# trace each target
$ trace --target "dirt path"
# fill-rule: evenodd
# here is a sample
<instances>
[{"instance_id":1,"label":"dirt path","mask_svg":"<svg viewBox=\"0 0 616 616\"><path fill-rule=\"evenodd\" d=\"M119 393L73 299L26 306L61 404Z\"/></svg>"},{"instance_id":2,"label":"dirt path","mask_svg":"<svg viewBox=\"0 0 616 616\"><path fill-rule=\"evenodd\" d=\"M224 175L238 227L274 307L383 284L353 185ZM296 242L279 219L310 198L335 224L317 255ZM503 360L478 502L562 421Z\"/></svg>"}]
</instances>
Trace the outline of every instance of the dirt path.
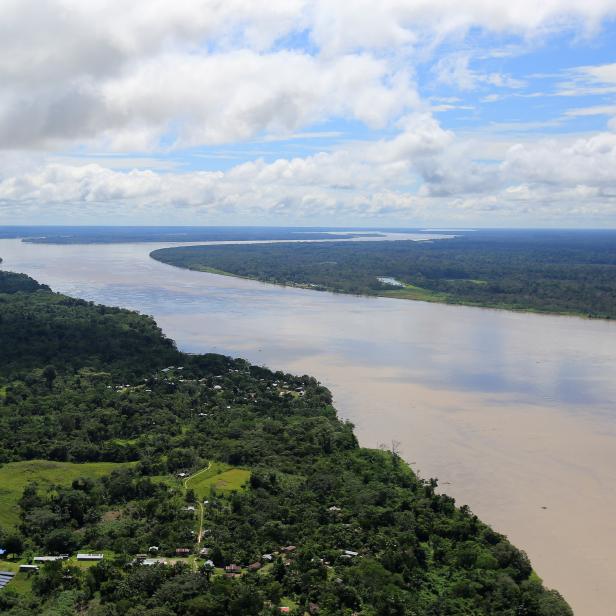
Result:
<instances>
[{"instance_id":1,"label":"dirt path","mask_svg":"<svg viewBox=\"0 0 616 616\"><path fill-rule=\"evenodd\" d=\"M198 547L200 545L203 537L204 508L202 500L198 497L197 501L199 508L199 529L197 535L196 542ZM210 462L208 466L198 471L184 480L183 485L184 489L187 490L189 481L193 479L203 473L207 472L211 467L212 463Z\"/></svg>"}]
</instances>

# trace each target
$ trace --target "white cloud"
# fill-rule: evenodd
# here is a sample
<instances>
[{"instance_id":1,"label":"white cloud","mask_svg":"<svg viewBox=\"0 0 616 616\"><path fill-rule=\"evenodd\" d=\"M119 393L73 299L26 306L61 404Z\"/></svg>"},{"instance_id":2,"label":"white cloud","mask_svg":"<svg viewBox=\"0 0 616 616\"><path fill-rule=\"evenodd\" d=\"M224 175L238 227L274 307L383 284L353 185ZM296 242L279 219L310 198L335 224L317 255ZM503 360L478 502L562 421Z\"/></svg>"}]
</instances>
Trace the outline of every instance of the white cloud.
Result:
<instances>
[{"instance_id":1,"label":"white cloud","mask_svg":"<svg viewBox=\"0 0 616 616\"><path fill-rule=\"evenodd\" d=\"M567 71L567 75L568 79L559 84L557 94L561 96L580 96L599 95L616 93L616 63L608 64L589 66L583 66Z\"/></svg>"},{"instance_id":2,"label":"white cloud","mask_svg":"<svg viewBox=\"0 0 616 616\"><path fill-rule=\"evenodd\" d=\"M92 208L100 205L136 208L140 211L167 212L173 217L183 210L210 217L239 216L245 219L271 220L281 216L307 220L317 217L327 220L350 216L356 220L392 217L425 221L444 220L447 212L452 219L473 224L502 216L503 220L524 216L554 218L565 221L594 216L605 218L616 214L616 132L607 132L565 144L558 140L511 145L500 163L487 163L471 159L478 143L457 139L427 114L414 114L404 119L396 136L385 141L356 143L304 158L280 159L270 163L259 160L240 164L225 172L156 172L149 170L118 171L93 164L80 166L57 163L45 164L0 181L0 204L9 207L43 204L49 208Z\"/></svg>"},{"instance_id":3,"label":"white cloud","mask_svg":"<svg viewBox=\"0 0 616 616\"><path fill-rule=\"evenodd\" d=\"M565 112L565 116L570 117L579 117L603 115L616 115L616 105L600 105L594 106L570 109Z\"/></svg>"},{"instance_id":4,"label":"white cloud","mask_svg":"<svg viewBox=\"0 0 616 616\"><path fill-rule=\"evenodd\" d=\"M461 90L472 90L482 86L491 86L499 88L514 89L523 87L526 83L520 79L515 79L508 75L494 72L481 72L470 67L471 59L471 53L455 53L443 57L436 63L433 69L437 82L455 87Z\"/></svg>"},{"instance_id":5,"label":"white cloud","mask_svg":"<svg viewBox=\"0 0 616 616\"><path fill-rule=\"evenodd\" d=\"M317 0L312 36L322 50L334 54L366 47L389 49L415 45L419 42L430 44L436 40L442 40L448 36L465 34L471 27L496 32L512 32L529 35L555 28L570 27L576 24L588 29L595 28L602 18L616 14L616 2L612 0L589 0L582 2L575 0L518 0L514 2L497 2L490 0L384 0L375 3L368 0L340 1L328 0Z\"/></svg>"},{"instance_id":6,"label":"white cloud","mask_svg":"<svg viewBox=\"0 0 616 616\"><path fill-rule=\"evenodd\" d=\"M371 127L381 127L407 108L418 105L418 98L404 73L391 73L386 62L366 55L345 56L331 60L323 60L293 51L283 51L262 55L249 49L211 55L186 55L169 53L142 62L130 72L99 83L82 82L67 90L57 91L53 88L24 104L20 91L0 95L0 143L7 147L50 147L70 141L94 141L116 150L139 150L160 149L160 139L167 139L170 145L186 146L222 143L249 139L264 131L271 133L290 133L305 125L335 116L353 117Z\"/></svg>"},{"instance_id":7,"label":"white cloud","mask_svg":"<svg viewBox=\"0 0 616 616\"><path fill-rule=\"evenodd\" d=\"M606 16L616 14L616 0L546 0L542 3L526 0L503 4L485 0L383 0L376 3L365 0L225 0L138 0L128 3L121 0L4 0L0 34L0 148L57 148L75 145L124 149L144 149L225 142L251 138L264 132L294 131L317 121L344 115L371 126L382 126L417 106L413 80L413 61L419 49L431 47L448 36L461 36L471 28L528 35L558 26L590 27ZM519 82L497 72L484 75L470 70L463 56L451 66L441 66L440 76L467 88L478 82L498 87L519 87ZM290 39L306 36L315 44L314 53L289 49Z\"/></svg>"}]
</instances>

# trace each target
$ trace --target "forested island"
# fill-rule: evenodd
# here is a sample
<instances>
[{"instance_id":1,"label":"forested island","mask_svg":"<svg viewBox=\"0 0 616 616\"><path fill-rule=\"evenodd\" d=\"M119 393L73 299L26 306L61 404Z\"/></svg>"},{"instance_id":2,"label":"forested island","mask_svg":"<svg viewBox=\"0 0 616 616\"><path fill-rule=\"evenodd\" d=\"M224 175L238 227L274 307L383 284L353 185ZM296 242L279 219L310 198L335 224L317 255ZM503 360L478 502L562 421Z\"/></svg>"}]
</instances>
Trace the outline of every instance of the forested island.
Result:
<instances>
[{"instance_id":1,"label":"forested island","mask_svg":"<svg viewBox=\"0 0 616 616\"><path fill-rule=\"evenodd\" d=\"M236 275L272 283L301 286L319 290L518 310L608 318L616 318L616 231L489 231L461 232L453 239L429 241L330 242L326 243L179 247L152 251L151 257L168 264L203 271Z\"/></svg>"},{"instance_id":2,"label":"forested island","mask_svg":"<svg viewBox=\"0 0 616 616\"><path fill-rule=\"evenodd\" d=\"M573 613L556 591L546 590L524 554L453 499L438 492L436 479L421 479L398 455L395 447L376 450L359 447L350 424L338 419L329 391L309 376L293 376L215 354L182 354L149 317L64 296L26 276L0 271L0 583L0 612L9 616L134 616L319 615L406 616L438 615L569 616Z\"/></svg>"}]
</instances>

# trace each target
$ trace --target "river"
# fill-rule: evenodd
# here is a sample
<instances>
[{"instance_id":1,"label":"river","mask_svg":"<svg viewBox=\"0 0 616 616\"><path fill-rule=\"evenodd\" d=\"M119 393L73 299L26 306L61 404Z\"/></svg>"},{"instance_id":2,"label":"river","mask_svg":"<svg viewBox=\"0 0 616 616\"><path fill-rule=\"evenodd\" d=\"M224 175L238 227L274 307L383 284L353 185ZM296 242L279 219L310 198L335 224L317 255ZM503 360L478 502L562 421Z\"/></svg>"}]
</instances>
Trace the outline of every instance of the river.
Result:
<instances>
[{"instance_id":1,"label":"river","mask_svg":"<svg viewBox=\"0 0 616 616\"><path fill-rule=\"evenodd\" d=\"M2 269L24 272L62 292L98 302L130 308L154 316L167 335L176 340L180 349L191 352L213 351L247 358L254 363L301 374L313 374L332 390L340 415L354 422L360 442L368 447L399 440L402 454L423 477L439 477L440 487L528 552L535 567L548 586L558 588L580 616L608 616L616 614L616 385L616 322L519 313L391 299L359 297L275 286L241 279L178 269L150 259L148 252L171 244L41 245L1 239Z\"/></svg>"}]
</instances>

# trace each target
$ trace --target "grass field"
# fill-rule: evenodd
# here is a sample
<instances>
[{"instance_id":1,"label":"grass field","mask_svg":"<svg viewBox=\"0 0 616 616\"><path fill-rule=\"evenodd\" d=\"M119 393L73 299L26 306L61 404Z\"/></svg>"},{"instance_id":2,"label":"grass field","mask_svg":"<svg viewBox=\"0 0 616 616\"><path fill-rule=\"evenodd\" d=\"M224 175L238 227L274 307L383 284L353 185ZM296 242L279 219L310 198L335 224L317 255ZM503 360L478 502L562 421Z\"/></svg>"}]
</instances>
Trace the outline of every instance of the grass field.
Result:
<instances>
[{"instance_id":1,"label":"grass field","mask_svg":"<svg viewBox=\"0 0 616 616\"><path fill-rule=\"evenodd\" d=\"M31 574L25 573L17 573L11 581L5 588L9 588L14 591L20 594L26 594L30 592L32 584L32 579ZM7 564L3 562L0 565L0 570L14 570L9 567L5 566Z\"/></svg>"},{"instance_id":2,"label":"grass field","mask_svg":"<svg viewBox=\"0 0 616 616\"><path fill-rule=\"evenodd\" d=\"M392 290L382 291L377 294L383 297L386 297L402 299L408 299L421 301L442 302L447 302L447 295L444 293L437 292L426 289L410 284L406 284L403 288Z\"/></svg>"},{"instance_id":3,"label":"grass field","mask_svg":"<svg viewBox=\"0 0 616 616\"><path fill-rule=\"evenodd\" d=\"M81 477L98 478L110 473L115 469L125 466L131 463L85 463L81 464L38 460L25 461L8 463L0 467L0 526L5 528L16 525L19 521L17 504L26 485L31 482L37 482L40 486L53 485L70 485L73 480Z\"/></svg>"},{"instance_id":4,"label":"grass field","mask_svg":"<svg viewBox=\"0 0 616 616\"><path fill-rule=\"evenodd\" d=\"M213 487L218 493L227 493L241 490L250 477L250 471L244 469L233 467L223 463L213 461L207 470L192 477L186 482L186 488L194 490L197 496L201 499L206 498L210 495Z\"/></svg>"}]
</instances>

